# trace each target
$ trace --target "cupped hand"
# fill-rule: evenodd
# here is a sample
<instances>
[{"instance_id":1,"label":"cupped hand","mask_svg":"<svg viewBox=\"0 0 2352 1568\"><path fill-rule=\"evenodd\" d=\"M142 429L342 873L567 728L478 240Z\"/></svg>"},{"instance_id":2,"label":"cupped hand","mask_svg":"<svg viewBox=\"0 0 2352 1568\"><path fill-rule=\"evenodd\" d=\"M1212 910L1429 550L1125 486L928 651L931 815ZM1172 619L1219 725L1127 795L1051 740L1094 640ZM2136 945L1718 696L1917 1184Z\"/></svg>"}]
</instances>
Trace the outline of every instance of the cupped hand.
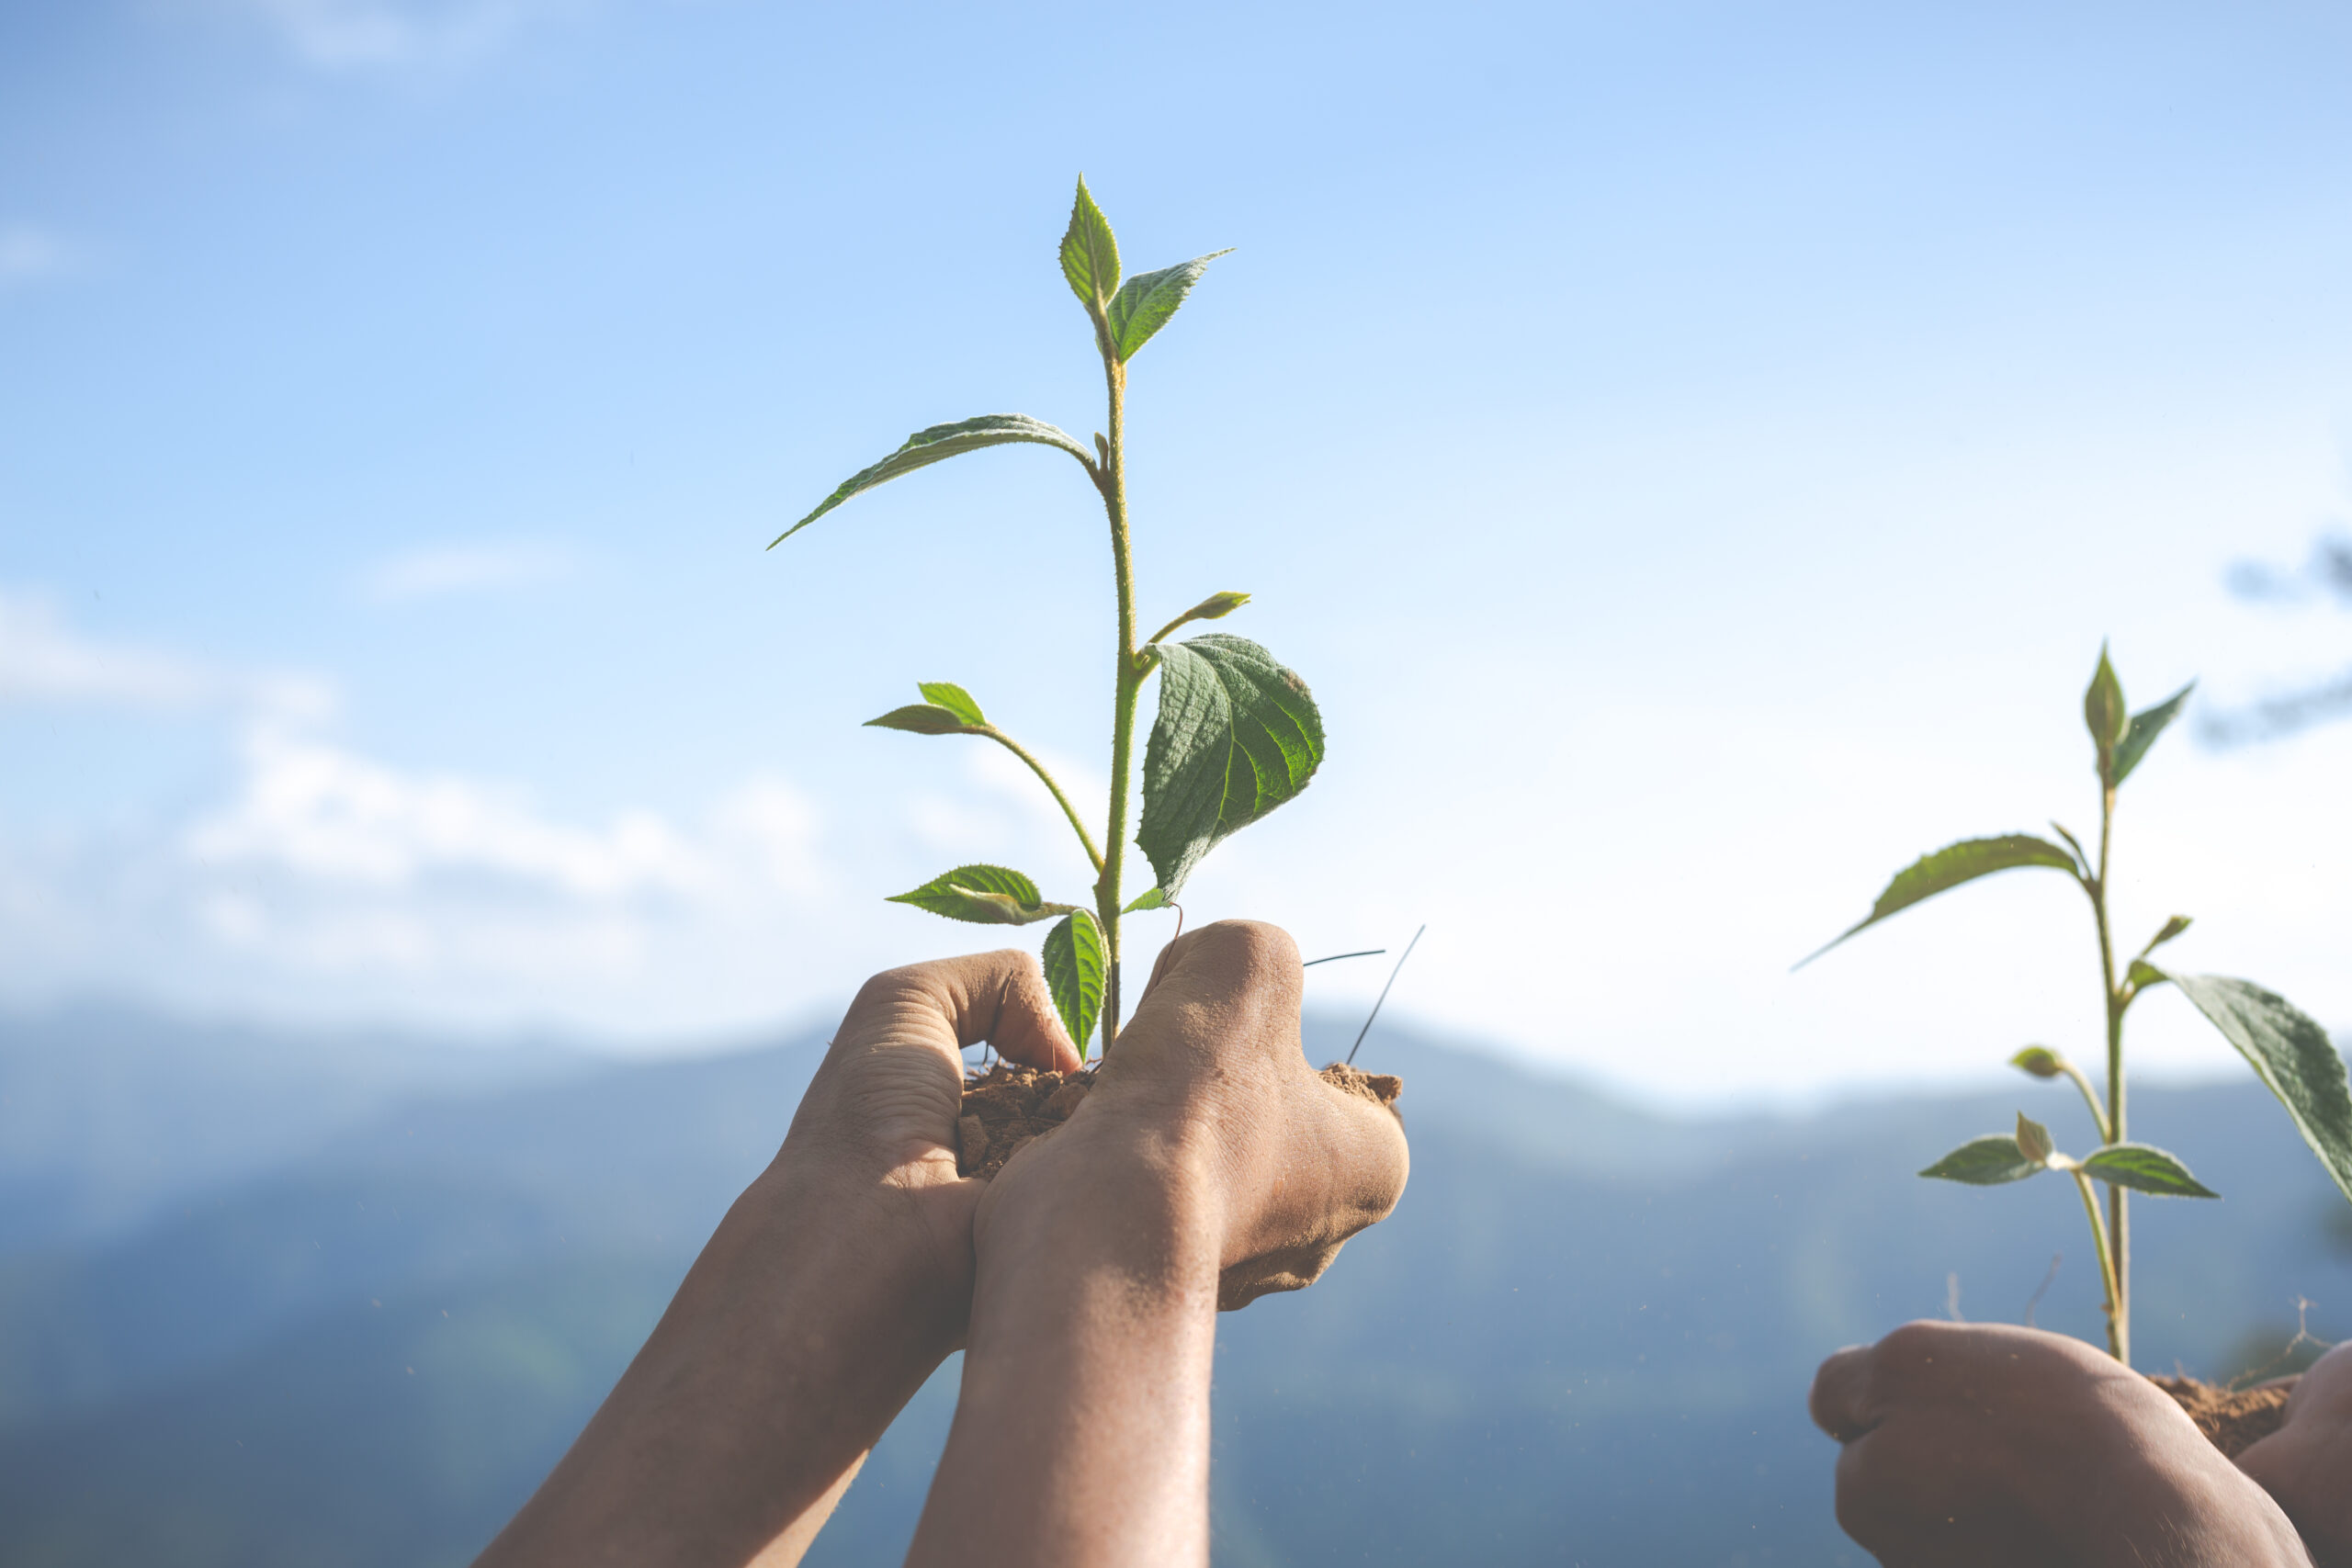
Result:
<instances>
[{"instance_id":1,"label":"cupped hand","mask_svg":"<svg viewBox=\"0 0 2352 1568\"><path fill-rule=\"evenodd\" d=\"M2280 1429L2246 1448L2237 1458L2239 1468L2261 1484L2295 1524L2317 1568L2352 1568L2352 1342L2332 1348L2299 1379L2287 1404Z\"/></svg>"},{"instance_id":2,"label":"cupped hand","mask_svg":"<svg viewBox=\"0 0 2352 1568\"><path fill-rule=\"evenodd\" d=\"M957 1127L964 1077L962 1049L986 1040L1009 1061L1071 1072L1080 1064L1056 1013L1035 956L1016 949L911 964L876 975L860 988L811 1081L772 1170L803 1201L826 1202L880 1247L901 1243L919 1251L930 1266L940 1298L959 1325L967 1307L971 1275L970 1218L985 1184L958 1175Z\"/></svg>"},{"instance_id":3,"label":"cupped hand","mask_svg":"<svg viewBox=\"0 0 2352 1568\"><path fill-rule=\"evenodd\" d=\"M1917 1322L1829 1358L1818 1371L1810 1400L1815 1421L1843 1445L1837 1470L1837 1515L1845 1530L1889 1568L2307 1568L2309 1561L2279 1506L2220 1455L2165 1392L2078 1339L2009 1325Z\"/></svg>"},{"instance_id":4,"label":"cupped hand","mask_svg":"<svg viewBox=\"0 0 2352 1568\"><path fill-rule=\"evenodd\" d=\"M996 1212L1057 1182L1103 1182L1137 1168L1185 1209L1185 1224L1206 1229L1216 1243L1219 1307L1230 1311L1267 1292L1302 1289L1321 1275L1348 1238L1391 1213L1406 1183L1409 1158L1401 1122L1392 1109L1327 1083L1305 1060L1299 1025L1304 969L1288 934L1265 923L1224 920L1186 934L1162 952L1146 993L1096 1075L1092 1089L1062 1127L1018 1153L993 1182L975 1225L983 1237Z\"/></svg>"}]
</instances>

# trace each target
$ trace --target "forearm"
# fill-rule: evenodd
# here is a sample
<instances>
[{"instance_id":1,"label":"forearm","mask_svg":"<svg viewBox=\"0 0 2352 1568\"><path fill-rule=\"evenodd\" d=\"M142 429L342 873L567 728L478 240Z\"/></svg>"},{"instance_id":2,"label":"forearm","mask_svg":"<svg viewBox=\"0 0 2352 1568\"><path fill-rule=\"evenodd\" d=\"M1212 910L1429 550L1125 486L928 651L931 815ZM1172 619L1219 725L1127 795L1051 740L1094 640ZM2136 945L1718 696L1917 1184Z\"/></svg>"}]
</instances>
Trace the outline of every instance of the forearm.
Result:
<instances>
[{"instance_id":1,"label":"forearm","mask_svg":"<svg viewBox=\"0 0 2352 1568\"><path fill-rule=\"evenodd\" d=\"M992 1220L980 1249L959 1410L909 1560L910 1564L1018 1562L1045 1568L1206 1563L1210 1400L1218 1266L1214 1228L1195 1183L1168 1170L1125 1172L1106 1161L1096 1182L1066 1184Z\"/></svg>"},{"instance_id":2,"label":"forearm","mask_svg":"<svg viewBox=\"0 0 2352 1568\"><path fill-rule=\"evenodd\" d=\"M962 1326L961 1303L937 1290L935 1260L900 1240L922 1227L862 1223L861 1207L920 1202L916 1193L842 1190L798 1175L782 1157L731 1208L639 1354L556 1471L480 1560L480 1568L607 1561L692 1565L796 1562L879 1434L950 1349Z\"/></svg>"}]
</instances>

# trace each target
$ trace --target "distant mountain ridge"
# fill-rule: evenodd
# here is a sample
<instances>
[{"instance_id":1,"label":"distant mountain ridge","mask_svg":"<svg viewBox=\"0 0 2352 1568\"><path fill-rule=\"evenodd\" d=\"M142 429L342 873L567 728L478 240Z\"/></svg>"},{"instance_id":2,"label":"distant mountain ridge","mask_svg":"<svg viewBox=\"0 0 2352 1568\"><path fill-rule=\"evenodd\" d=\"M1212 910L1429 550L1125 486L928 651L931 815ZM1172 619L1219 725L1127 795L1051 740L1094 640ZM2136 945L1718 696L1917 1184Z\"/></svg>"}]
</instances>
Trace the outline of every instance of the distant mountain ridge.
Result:
<instances>
[{"instance_id":1,"label":"distant mountain ridge","mask_svg":"<svg viewBox=\"0 0 2352 1568\"><path fill-rule=\"evenodd\" d=\"M657 1061L368 1065L334 1082L335 1052L205 1030L127 1040L141 1025L118 1014L81 1050L64 1023L0 1036L0 1133L38 1122L40 1139L0 1152L0 1215L31 1213L62 1184L71 1224L17 1218L0 1254L0 1560L13 1563L463 1563L551 1464L639 1342L720 1213L774 1151L822 1042L818 1032L734 1055ZM1216 1560L1243 1567L1324 1562L1863 1563L1828 1517L1829 1445L1805 1425L1802 1393L1819 1355L1912 1316L1942 1315L1955 1273L1966 1314L2016 1319L2057 1251L2066 1257L2040 1321L2089 1336L2098 1313L2068 1190L2050 1182L1984 1192L1918 1181L1908 1173L1963 1137L2005 1125L2020 1105L2064 1128L2080 1108L2022 1078L2007 1095L1895 1100L1806 1115L1683 1122L1400 1029L1380 1028L1359 1061L1404 1077L1414 1175L1397 1215L1351 1244L1325 1283L1221 1321L1216 1412ZM2333 1191L2275 1105L2255 1085L2138 1095L2134 1124L2187 1156L2226 1202L2140 1206L2140 1324L2146 1365L2235 1371L2260 1330L2283 1338L2298 1293L2318 1302L2312 1326L2331 1337L2352 1325L2352 1269ZM902 1549L954 1401L952 1363L893 1427L810 1561L891 1562ZM109 1170L144 1135L179 1167L160 1179ZM1343 1055L1352 1021L1309 1021L1309 1057ZM77 1145L74 1108L96 1104L99 1127ZM141 1070L141 1048L178 1066Z\"/></svg>"}]
</instances>

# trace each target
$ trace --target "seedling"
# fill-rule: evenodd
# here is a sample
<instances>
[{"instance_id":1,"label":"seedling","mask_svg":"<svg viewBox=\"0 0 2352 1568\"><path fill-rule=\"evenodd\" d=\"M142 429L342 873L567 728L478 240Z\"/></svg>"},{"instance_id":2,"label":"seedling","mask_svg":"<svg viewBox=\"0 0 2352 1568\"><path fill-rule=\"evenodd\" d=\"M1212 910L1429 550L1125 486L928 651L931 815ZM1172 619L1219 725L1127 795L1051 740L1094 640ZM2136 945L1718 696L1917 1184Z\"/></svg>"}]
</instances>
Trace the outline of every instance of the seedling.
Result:
<instances>
[{"instance_id":1,"label":"seedling","mask_svg":"<svg viewBox=\"0 0 2352 1568\"><path fill-rule=\"evenodd\" d=\"M2109 1348L2119 1361L2130 1362L2129 1192L2205 1199L2217 1197L2174 1154L2128 1139L2123 1025L2133 1001L2156 987L2171 984L2235 1047L2280 1103L2340 1189L2352 1199L2352 1100L2344 1062L2323 1028L2279 996L2249 981L2160 968L2149 955L2189 929L2190 917L2174 915L2119 972L2109 911L2113 818L2119 788L2180 711L2195 682L2151 708L2131 715L2104 647L2083 705L2101 791L2097 862L2074 834L2052 822L2064 846L2027 833L1962 840L1924 857L1894 877L1867 917L1798 966L1890 916L1962 883L2012 868L2044 867L2070 875L2088 897L2098 942L2105 1020L2106 1077L2104 1097L2079 1066L2050 1046L2028 1045L2009 1064L2038 1078L2067 1077L2087 1106L2098 1145L2081 1159L2059 1152L2048 1128L2019 1112L2016 1130L1974 1138L1918 1174L1984 1186L2020 1180L2050 1169L2072 1176L2084 1205L2101 1272ZM2106 1182L2105 1213L2092 1181Z\"/></svg>"},{"instance_id":2,"label":"seedling","mask_svg":"<svg viewBox=\"0 0 2352 1568\"><path fill-rule=\"evenodd\" d=\"M1218 253L1123 280L1114 233L1080 178L1059 255L1062 274L1089 317L1107 384L1107 434L1095 434L1091 449L1062 430L1023 414L991 414L917 431L892 455L852 476L769 548L859 493L922 467L982 447L1023 442L1057 448L1077 461L1100 495L1108 520L1117 623L1108 806L1099 849L1083 815L1039 759L990 719L960 684L919 682L922 701L868 720L870 726L929 736L976 735L1005 747L1036 776L1064 814L1094 874L1091 905L1046 901L1029 875L998 864L959 865L892 900L972 923L1018 925L1057 919L1044 940L1043 964L1059 1014L1083 1058L1099 1018L1104 1053L1114 1044L1121 1018L1121 921L1126 914L1172 906L1198 863L1222 840L1294 797L1309 783L1325 752L1321 718L1303 681L1253 641L1220 633L1169 641L1184 626L1225 617L1250 600L1242 592L1213 592L1138 643L1125 472L1125 395L1131 359L1173 316ZM1159 673L1159 711L1143 756L1143 806L1134 841L1151 863L1155 884L1130 902L1122 890L1136 715L1144 682Z\"/></svg>"}]
</instances>

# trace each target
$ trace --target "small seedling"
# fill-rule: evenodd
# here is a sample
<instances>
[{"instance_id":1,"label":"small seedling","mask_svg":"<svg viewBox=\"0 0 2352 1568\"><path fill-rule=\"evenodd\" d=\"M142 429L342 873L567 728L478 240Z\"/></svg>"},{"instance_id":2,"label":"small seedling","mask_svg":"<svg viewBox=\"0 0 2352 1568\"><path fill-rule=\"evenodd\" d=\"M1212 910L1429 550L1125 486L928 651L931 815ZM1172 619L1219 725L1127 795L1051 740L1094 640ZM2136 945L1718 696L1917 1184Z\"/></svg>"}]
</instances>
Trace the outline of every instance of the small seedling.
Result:
<instances>
[{"instance_id":1,"label":"small seedling","mask_svg":"<svg viewBox=\"0 0 2352 1568\"><path fill-rule=\"evenodd\" d=\"M2052 822L2062 844L2022 833L1960 841L1920 859L1893 879L1866 917L1798 967L1883 919L1962 883L2008 869L2040 866L2069 874L2087 895L2098 938L2105 1015L2106 1077L2104 1097L2080 1067L2050 1046L2028 1045L2009 1064L2037 1078L2067 1077L2088 1107L2098 1146L2080 1159L2060 1153L2048 1128L2019 1112L2015 1131L1974 1138L1918 1174L1982 1186L2017 1181L2050 1169L2072 1176L2083 1201L2101 1270L2109 1348L2117 1359L2130 1363L2130 1268L2128 1190L2169 1197L2214 1198L2177 1156L2128 1139L2123 1028L2126 1013L2139 996L2171 984L2234 1046L2281 1103L2340 1189L2352 1199L2352 1100L2344 1062L2323 1028L2280 997L2247 980L2183 973L2152 963L2150 954L2190 928L2190 918L2176 914L2125 964L2120 980L2109 925L2110 852L2117 791L2182 708L2194 683L2142 713L2130 714L2104 648L2083 705L2101 792L2097 862L2075 835ZM2107 1183L2104 1216L2092 1180Z\"/></svg>"},{"instance_id":2,"label":"small seedling","mask_svg":"<svg viewBox=\"0 0 2352 1568\"><path fill-rule=\"evenodd\" d=\"M1035 773L1066 817L1094 874L1091 905L1046 901L1029 875L994 863L963 864L893 899L957 920L1017 926L1059 918L1043 942L1044 969L1058 1011L1082 1058L1099 1018L1104 1053L1114 1044L1121 1019L1121 919L1126 914L1172 906L1197 863L1221 840L1295 796L1309 782L1325 752L1321 718L1304 682L1254 641L1218 633L1169 641L1184 626L1225 617L1250 600L1242 592L1214 592L1138 642L1125 475L1125 395L1131 359L1172 317L1218 253L1123 280L1114 233L1081 179L1058 256L1063 276L1090 318L1107 384L1107 434L1094 434L1091 450L1062 430L1023 414L991 414L917 431L892 455L852 476L769 547L867 489L966 451L1019 442L1055 447L1077 460L1100 495L1108 520L1116 615L1115 674L1107 813L1100 849L1078 807L1037 757L989 718L963 686L945 682L919 683L922 701L868 721L871 726L929 736L976 735L1005 747ZM1143 807L1134 838L1155 873L1155 885L1130 902L1122 894L1135 723L1141 688L1155 671L1159 676L1158 714L1143 755Z\"/></svg>"}]
</instances>

